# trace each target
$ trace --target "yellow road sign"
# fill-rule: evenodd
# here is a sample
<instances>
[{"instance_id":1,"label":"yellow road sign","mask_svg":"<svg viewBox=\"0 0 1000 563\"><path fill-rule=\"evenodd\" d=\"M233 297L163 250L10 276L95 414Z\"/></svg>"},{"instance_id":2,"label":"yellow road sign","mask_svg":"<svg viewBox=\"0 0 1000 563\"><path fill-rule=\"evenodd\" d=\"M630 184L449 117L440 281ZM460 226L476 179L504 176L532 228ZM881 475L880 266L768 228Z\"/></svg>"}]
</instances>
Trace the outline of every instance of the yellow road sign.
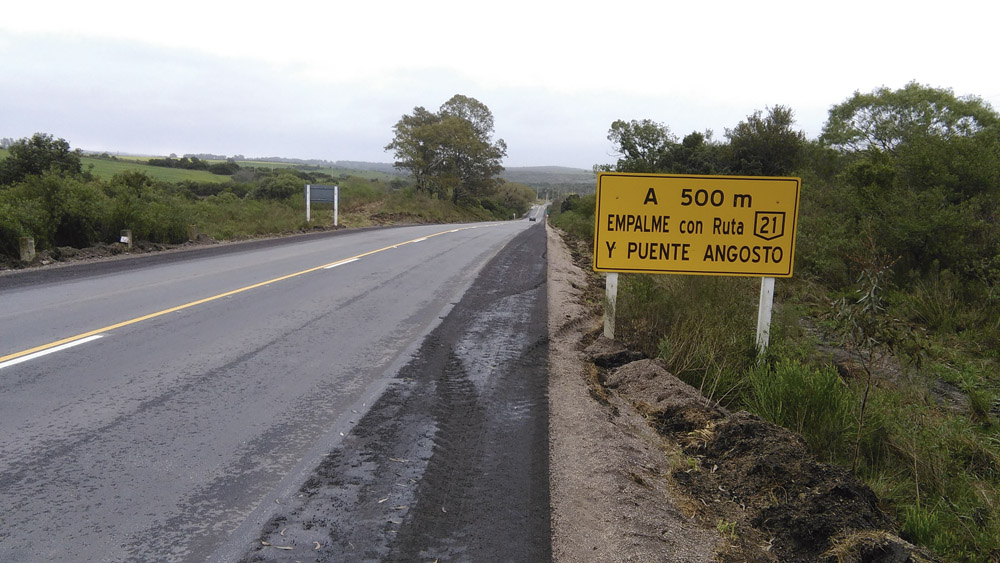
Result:
<instances>
[{"instance_id":1,"label":"yellow road sign","mask_svg":"<svg viewBox=\"0 0 1000 563\"><path fill-rule=\"evenodd\" d=\"M792 277L799 196L801 182L800 178L603 173L598 175L595 223L594 270L605 272L619 272L780 277Z\"/></svg>"}]
</instances>

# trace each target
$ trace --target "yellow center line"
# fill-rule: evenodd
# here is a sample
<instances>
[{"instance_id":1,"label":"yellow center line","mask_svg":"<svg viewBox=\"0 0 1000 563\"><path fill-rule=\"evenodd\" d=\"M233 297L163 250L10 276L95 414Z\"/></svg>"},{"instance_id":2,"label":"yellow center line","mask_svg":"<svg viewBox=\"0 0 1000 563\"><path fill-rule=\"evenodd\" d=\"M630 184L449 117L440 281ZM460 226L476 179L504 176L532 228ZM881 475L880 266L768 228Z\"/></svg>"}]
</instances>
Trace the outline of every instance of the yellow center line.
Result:
<instances>
[{"instance_id":1,"label":"yellow center line","mask_svg":"<svg viewBox=\"0 0 1000 563\"><path fill-rule=\"evenodd\" d=\"M373 250L351 257L254 284L152 313L52 342L0 357L0 363L59 346L78 340L131 325L227 297L267 285L296 277L350 261L358 260L364 257L436 236L479 227L472 226L440 232ZM481 225L482 226L493 226L497 224Z\"/></svg>"}]
</instances>

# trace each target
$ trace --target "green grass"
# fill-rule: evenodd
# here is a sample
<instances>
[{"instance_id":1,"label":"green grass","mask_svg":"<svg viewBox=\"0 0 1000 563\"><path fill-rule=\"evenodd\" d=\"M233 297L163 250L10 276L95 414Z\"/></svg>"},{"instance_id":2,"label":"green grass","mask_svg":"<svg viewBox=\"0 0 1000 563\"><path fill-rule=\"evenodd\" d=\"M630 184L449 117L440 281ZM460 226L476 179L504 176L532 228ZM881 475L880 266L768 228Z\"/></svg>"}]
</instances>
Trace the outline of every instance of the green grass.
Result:
<instances>
[{"instance_id":1,"label":"green grass","mask_svg":"<svg viewBox=\"0 0 1000 563\"><path fill-rule=\"evenodd\" d=\"M780 358L776 363L764 365L750 371L745 403L747 409L767 420L801 434L822 461L836 461L842 452L847 451L852 426L856 427L854 416L854 397L840 379L836 369L831 366L813 367L789 358Z\"/></svg>"},{"instance_id":2,"label":"green grass","mask_svg":"<svg viewBox=\"0 0 1000 563\"><path fill-rule=\"evenodd\" d=\"M217 175L209 172L152 166L139 162L137 158L121 158L117 160L89 157L82 157L81 161L84 171L88 170L97 177L107 181L116 174L130 170L138 170L143 172L154 180L172 183L183 181L210 182L224 183L230 181L230 176Z\"/></svg>"},{"instance_id":3,"label":"green grass","mask_svg":"<svg viewBox=\"0 0 1000 563\"><path fill-rule=\"evenodd\" d=\"M139 170L156 180L171 183L182 181L213 182L228 182L230 177L199 170L189 170L152 166L144 163L151 158L164 158L166 157L124 155L126 156L115 156L116 160L86 156L80 158L84 170L89 170L97 177L106 180L118 173L128 170ZM242 168L255 168L276 170L287 169L297 169L319 174L324 174L337 178L349 176L387 182L399 179L400 176L376 171L352 169L328 166L307 165L295 163L244 160L235 162ZM10 152L6 149L0 149L0 159L6 158ZM224 162L217 160L205 160L209 163Z\"/></svg>"},{"instance_id":4,"label":"green grass","mask_svg":"<svg viewBox=\"0 0 1000 563\"><path fill-rule=\"evenodd\" d=\"M593 240L595 223L596 195L592 195L580 197L575 195L557 199L550 208L551 212L550 219L553 225L592 244Z\"/></svg>"},{"instance_id":5,"label":"green grass","mask_svg":"<svg viewBox=\"0 0 1000 563\"><path fill-rule=\"evenodd\" d=\"M298 169L313 173L326 174L338 178L344 176L352 176L369 180L389 181L400 178L400 176L374 171L364 170L356 170L344 168L325 166L306 165L294 163L275 162L263 161L235 161L239 166L245 168L258 168L279 170L282 169ZM219 162L217 161L207 161L210 162Z\"/></svg>"},{"instance_id":6,"label":"green grass","mask_svg":"<svg viewBox=\"0 0 1000 563\"><path fill-rule=\"evenodd\" d=\"M924 325L908 325L927 342L918 356L899 349L894 368L879 368L868 400L860 435L858 425L866 378L863 373L839 372L832 365L829 349L840 344L834 334L823 338L802 329L803 316L814 326L824 326L822 312L836 295L817 295L821 290L806 281L780 280L767 363L758 366L752 344L759 282L755 279L626 274L619 278L617 336L629 346L665 361L669 370L707 395L734 408L744 408L768 420L802 434L818 458L852 468L855 442L860 443L857 473L880 497L883 508L899 523L903 537L935 552L943 561L995 561L1000 552L1000 427L995 408L1000 396L996 354L978 343L996 331L979 310L997 314L985 300L962 304L950 295L919 289L911 294L896 292L886 316L919 318ZM977 318L956 335L954 320ZM948 382L949 395L940 393L941 382Z\"/></svg>"},{"instance_id":7,"label":"green grass","mask_svg":"<svg viewBox=\"0 0 1000 563\"><path fill-rule=\"evenodd\" d=\"M229 180L228 176L217 175L204 171L177 169L151 166L144 163L150 158L165 158L163 157L133 156L116 156L117 160L89 157L84 157L82 161L85 171L90 165L94 166L93 173L103 179L108 179L116 173L126 170L141 170L154 179L171 183L186 180L202 182L225 182ZM236 161L241 168L253 168L273 170L292 169L304 170L311 173L324 174L337 178L351 176L370 180L389 181L400 178L398 176L374 171L356 170L326 166L318 166L279 162L261 161L245 161ZM224 162L219 160L204 160L210 164ZM0 157L6 156L3 152Z\"/></svg>"},{"instance_id":8,"label":"green grass","mask_svg":"<svg viewBox=\"0 0 1000 563\"><path fill-rule=\"evenodd\" d=\"M700 390L705 395L729 407L738 404L746 384L745 376L755 363L757 355L755 346L756 308L759 296L759 281L749 278L706 276L624 275L619 278L618 321L620 338L650 357L659 357L665 361L668 369L682 380Z\"/></svg>"},{"instance_id":9,"label":"green grass","mask_svg":"<svg viewBox=\"0 0 1000 563\"><path fill-rule=\"evenodd\" d=\"M198 226L199 232L219 240L232 240L304 229L308 227L305 221L303 198L300 196L284 202L261 201L249 199L242 199L230 193L225 193L186 204L181 212L188 218L190 223Z\"/></svg>"}]
</instances>

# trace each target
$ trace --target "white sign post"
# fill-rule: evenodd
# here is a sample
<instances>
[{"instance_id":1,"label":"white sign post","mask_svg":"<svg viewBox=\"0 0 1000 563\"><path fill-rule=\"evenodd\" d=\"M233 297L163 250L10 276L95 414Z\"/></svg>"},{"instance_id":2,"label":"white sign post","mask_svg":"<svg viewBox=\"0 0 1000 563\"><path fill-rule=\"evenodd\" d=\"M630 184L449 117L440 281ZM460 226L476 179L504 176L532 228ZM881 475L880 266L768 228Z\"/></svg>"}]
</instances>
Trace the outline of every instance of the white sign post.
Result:
<instances>
[{"instance_id":1,"label":"white sign post","mask_svg":"<svg viewBox=\"0 0 1000 563\"><path fill-rule=\"evenodd\" d=\"M314 198L313 189L315 187L315 202L333 203L334 207L333 214L333 221L335 228L338 224L339 204L339 185L317 185L315 186L308 184L305 187L306 213L306 219L308 223L311 219L311 203Z\"/></svg>"},{"instance_id":2,"label":"white sign post","mask_svg":"<svg viewBox=\"0 0 1000 563\"><path fill-rule=\"evenodd\" d=\"M763 357L769 344L770 328L773 304L775 282L775 278L771 277L762 278L759 306L756 341L759 357Z\"/></svg>"},{"instance_id":3,"label":"white sign post","mask_svg":"<svg viewBox=\"0 0 1000 563\"><path fill-rule=\"evenodd\" d=\"M615 339L615 325L618 284L618 272L606 273L606 301L604 325L604 336L610 339Z\"/></svg>"}]
</instances>

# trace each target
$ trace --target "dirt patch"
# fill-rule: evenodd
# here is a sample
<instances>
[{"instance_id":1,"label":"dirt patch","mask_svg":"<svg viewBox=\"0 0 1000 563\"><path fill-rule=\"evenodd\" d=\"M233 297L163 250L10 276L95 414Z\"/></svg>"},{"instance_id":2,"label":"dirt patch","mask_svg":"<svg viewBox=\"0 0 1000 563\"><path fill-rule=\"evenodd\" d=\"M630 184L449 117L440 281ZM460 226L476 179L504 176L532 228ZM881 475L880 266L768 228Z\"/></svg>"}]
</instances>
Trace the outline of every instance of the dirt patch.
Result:
<instances>
[{"instance_id":1,"label":"dirt patch","mask_svg":"<svg viewBox=\"0 0 1000 563\"><path fill-rule=\"evenodd\" d=\"M419 216L414 214L402 212L400 213L391 213L382 212L370 214L370 220L373 225L389 225L413 223L427 223Z\"/></svg>"},{"instance_id":2,"label":"dirt patch","mask_svg":"<svg viewBox=\"0 0 1000 563\"><path fill-rule=\"evenodd\" d=\"M561 237L548 230L549 368L550 493L552 516L552 555L555 562L608 561L711 561L722 536L712 527L704 527L693 518L694 512L667 486L677 453L647 423L644 417L614 390L606 388L599 380L600 370L585 358L582 347L593 340L601 325L586 272L575 265Z\"/></svg>"},{"instance_id":3,"label":"dirt patch","mask_svg":"<svg viewBox=\"0 0 1000 563\"><path fill-rule=\"evenodd\" d=\"M899 538L893 522L880 510L874 493L844 468L815 461L801 437L746 412L729 412L670 374L658 360L637 359L619 343L596 337L600 330L592 308L573 300L583 298L584 272L558 256L561 240L549 235L551 367L550 377L553 528L553 554L556 561L610 560L677 561L849 561L882 562L930 561L934 559ZM576 342L577 350L569 350L565 341Z\"/></svg>"}]
</instances>

